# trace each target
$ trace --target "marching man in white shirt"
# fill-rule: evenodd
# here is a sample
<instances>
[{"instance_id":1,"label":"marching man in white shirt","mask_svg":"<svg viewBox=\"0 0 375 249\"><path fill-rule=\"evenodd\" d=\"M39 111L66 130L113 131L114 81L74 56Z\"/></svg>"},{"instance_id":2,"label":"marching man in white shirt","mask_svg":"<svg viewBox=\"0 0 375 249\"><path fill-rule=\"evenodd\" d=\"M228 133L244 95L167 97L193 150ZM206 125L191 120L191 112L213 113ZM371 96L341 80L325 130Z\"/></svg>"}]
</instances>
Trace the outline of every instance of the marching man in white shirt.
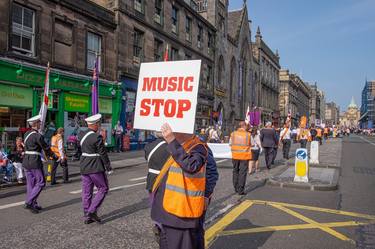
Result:
<instances>
[{"instance_id":1,"label":"marching man in white shirt","mask_svg":"<svg viewBox=\"0 0 375 249\"><path fill-rule=\"evenodd\" d=\"M287 160L289 159L289 152L291 145L291 132L289 122L285 123L284 127L281 132L280 135L280 140L279 144L283 143L283 158Z\"/></svg>"}]
</instances>

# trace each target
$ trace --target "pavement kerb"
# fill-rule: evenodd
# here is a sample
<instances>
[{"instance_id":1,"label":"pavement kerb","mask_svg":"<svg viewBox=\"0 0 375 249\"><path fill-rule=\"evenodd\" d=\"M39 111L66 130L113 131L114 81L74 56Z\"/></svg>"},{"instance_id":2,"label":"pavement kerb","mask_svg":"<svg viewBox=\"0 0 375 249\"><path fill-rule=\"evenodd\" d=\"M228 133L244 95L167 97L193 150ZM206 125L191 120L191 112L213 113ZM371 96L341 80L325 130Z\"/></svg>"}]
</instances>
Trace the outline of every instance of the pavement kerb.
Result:
<instances>
[{"instance_id":1,"label":"pavement kerb","mask_svg":"<svg viewBox=\"0 0 375 249\"><path fill-rule=\"evenodd\" d=\"M338 189L338 184L340 171L338 170L340 169L336 169L334 174L333 179L331 184L319 184L303 183L287 182L283 182L273 179L273 177L277 175L276 174L268 179L267 182L268 185L275 186L282 188L291 188L308 190L315 191L333 191Z\"/></svg>"}]
</instances>

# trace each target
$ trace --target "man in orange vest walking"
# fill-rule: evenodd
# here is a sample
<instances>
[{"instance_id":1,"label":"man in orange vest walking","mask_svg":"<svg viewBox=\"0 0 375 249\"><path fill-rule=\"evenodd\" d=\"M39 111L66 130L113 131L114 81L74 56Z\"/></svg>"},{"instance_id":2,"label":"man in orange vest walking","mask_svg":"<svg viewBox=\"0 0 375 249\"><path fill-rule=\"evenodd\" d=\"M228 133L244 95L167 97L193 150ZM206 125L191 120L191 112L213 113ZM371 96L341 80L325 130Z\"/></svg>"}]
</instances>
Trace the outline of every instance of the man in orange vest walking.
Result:
<instances>
[{"instance_id":1,"label":"man in orange vest walking","mask_svg":"<svg viewBox=\"0 0 375 249\"><path fill-rule=\"evenodd\" d=\"M63 139L64 133L64 129L60 127L57 131L56 135L53 136L51 140L51 149L58 159L54 161L53 167L51 173L51 185L53 185L57 184L56 179L56 173L58 165L60 164L63 170L63 180L64 184L69 182L68 178L69 178L68 172L68 168L67 159L65 153Z\"/></svg>"},{"instance_id":2,"label":"man in orange vest walking","mask_svg":"<svg viewBox=\"0 0 375 249\"><path fill-rule=\"evenodd\" d=\"M251 135L246 129L246 124L243 120L239 124L239 128L235 131L231 133L230 142L231 149L232 153L233 173L233 185L236 192L240 195L245 195L244 188L245 190L246 179L247 173L248 163L251 158Z\"/></svg>"},{"instance_id":3,"label":"man in orange vest walking","mask_svg":"<svg viewBox=\"0 0 375 249\"><path fill-rule=\"evenodd\" d=\"M159 237L158 241L161 249L204 249L204 241L201 237L201 221L208 204L208 198L205 197L206 177L206 164L208 156L207 145L201 141L198 137L192 134L174 133L168 124L164 124L161 129L163 137L167 144L167 149L170 155L164 164L153 185L152 192L152 197L151 218L157 225Z\"/></svg>"}]
</instances>

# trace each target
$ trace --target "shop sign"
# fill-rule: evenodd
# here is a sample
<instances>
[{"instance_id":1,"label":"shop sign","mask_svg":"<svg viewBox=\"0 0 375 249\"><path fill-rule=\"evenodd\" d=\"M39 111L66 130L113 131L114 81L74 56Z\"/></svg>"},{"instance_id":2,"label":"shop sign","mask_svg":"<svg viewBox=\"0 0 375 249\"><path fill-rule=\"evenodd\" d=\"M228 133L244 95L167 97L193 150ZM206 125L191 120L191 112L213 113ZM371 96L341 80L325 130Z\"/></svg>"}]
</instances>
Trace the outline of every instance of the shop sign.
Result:
<instances>
[{"instance_id":1,"label":"shop sign","mask_svg":"<svg viewBox=\"0 0 375 249\"><path fill-rule=\"evenodd\" d=\"M70 112L77 112L88 113L90 109L89 104L89 96L80 95L65 93L64 98L64 110ZM102 113L108 114L112 114L112 101L111 99L107 99L99 98L99 112Z\"/></svg>"},{"instance_id":2,"label":"shop sign","mask_svg":"<svg viewBox=\"0 0 375 249\"><path fill-rule=\"evenodd\" d=\"M112 100L110 99L103 99L99 98L99 112L105 114L103 113L108 114L112 114Z\"/></svg>"},{"instance_id":3,"label":"shop sign","mask_svg":"<svg viewBox=\"0 0 375 249\"><path fill-rule=\"evenodd\" d=\"M224 97L226 96L226 94L225 90L219 89L221 88L216 88L215 91L215 93L217 96Z\"/></svg>"},{"instance_id":4,"label":"shop sign","mask_svg":"<svg viewBox=\"0 0 375 249\"><path fill-rule=\"evenodd\" d=\"M4 106L25 107L32 108L33 104L33 97L32 89L25 88L12 86L1 84L0 85L0 105Z\"/></svg>"},{"instance_id":5,"label":"shop sign","mask_svg":"<svg viewBox=\"0 0 375 249\"><path fill-rule=\"evenodd\" d=\"M89 100L88 96L86 96L71 94L66 93L64 96L64 110L70 112L77 112L88 113L89 109Z\"/></svg>"},{"instance_id":6,"label":"shop sign","mask_svg":"<svg viewBox=\"0 0 375 249\"><path fill-rule=\"evenodd\" d=\"M173 131L192 134L194 130L197 101L201 63L201 60L190 60L188 61L175 61L165 62L143 63L141 65L139 77L134 120L134 128L138 129L153 130L159 130L164 123L168 122Z\"/></svg>"}]
</instances>

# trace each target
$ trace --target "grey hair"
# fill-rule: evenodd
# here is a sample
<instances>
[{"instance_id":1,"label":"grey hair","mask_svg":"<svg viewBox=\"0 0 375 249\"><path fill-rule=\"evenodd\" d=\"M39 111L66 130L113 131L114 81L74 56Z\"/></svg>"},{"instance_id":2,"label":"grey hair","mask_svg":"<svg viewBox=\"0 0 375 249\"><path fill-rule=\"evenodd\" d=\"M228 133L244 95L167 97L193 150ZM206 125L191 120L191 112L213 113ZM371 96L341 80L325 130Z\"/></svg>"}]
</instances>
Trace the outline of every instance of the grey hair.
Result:
<instances>
[{"instance_id":1,"label":"grey hair","mask_svg":"<svg viewBox=\"0 0 375 249\"><path fill-rule=\"evenodd\" d=\"M266 121L266 128L268 126L272 126L272 122L268 121L267 123Z\"/></svg>"}]
</instances>

